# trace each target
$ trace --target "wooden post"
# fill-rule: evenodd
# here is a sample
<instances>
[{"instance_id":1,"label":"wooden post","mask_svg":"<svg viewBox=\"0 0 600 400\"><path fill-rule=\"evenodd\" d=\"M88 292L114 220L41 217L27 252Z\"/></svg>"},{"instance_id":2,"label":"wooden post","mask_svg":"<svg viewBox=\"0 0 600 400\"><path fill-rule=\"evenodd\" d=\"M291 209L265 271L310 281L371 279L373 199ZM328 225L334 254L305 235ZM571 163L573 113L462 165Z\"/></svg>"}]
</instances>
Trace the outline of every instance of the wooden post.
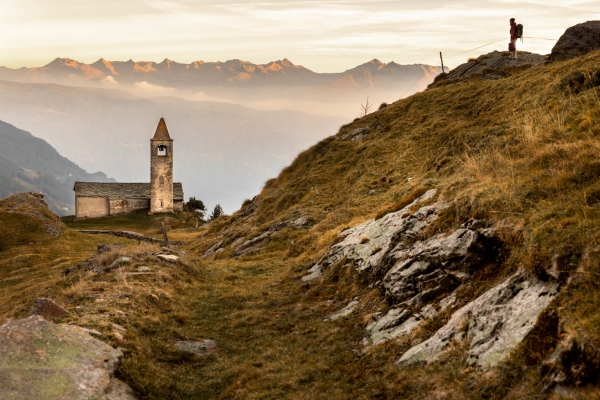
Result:
<instances>
[{"instance_id":1,"label":"wooden post","mask_svg":"<svg viewBox=\"0 0 600 400\"><path fill-rule=\"evenodd\" d=\"M445 73L444 65L443 60L442 52L440 52L440 56L442 69L442 73Z\"/></svg>"},{"instance_id":2,"label":"wooden post","mask_svg":"<svg viewBox=\"0 0 600 400\"><path fill-rule=\"evenodd\" d=\"M164 239L165 245L165 247L169 247L168 235L167 234L167 229L164 223L165 222L161 222L162 231Z\"/></svg>"}]
</instances>

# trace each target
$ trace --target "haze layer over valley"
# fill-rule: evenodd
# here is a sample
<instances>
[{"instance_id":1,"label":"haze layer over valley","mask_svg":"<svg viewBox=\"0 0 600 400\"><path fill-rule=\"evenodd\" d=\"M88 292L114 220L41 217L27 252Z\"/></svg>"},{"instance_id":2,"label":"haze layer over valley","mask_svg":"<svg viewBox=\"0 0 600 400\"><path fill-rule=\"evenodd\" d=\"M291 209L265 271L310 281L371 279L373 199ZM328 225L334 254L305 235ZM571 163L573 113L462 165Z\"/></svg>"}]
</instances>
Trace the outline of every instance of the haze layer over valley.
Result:
<instances>
[{"instance_id":1,"label":"haze layer over valley","mask_svg":"<svg viewBox=\"0 0 600 400\"><path fill-rule=\"evenodd\" d=\"M372 104L390 102L425 89L442 70L440 67L421 64L401 65L394 62L384 63L376 59L339 73L318 73L285 59L264 64L255 64L237 59L221 62L196 61L186 65L165 58L161 63L141 61L109 61L101 59L89 65L67 58L58 58L43 67L12 69L0 67L0 80L31 83L54 83L63 85L120 89L142 96L168 95L191 100L212 100L238 103L249 107L272 110L287 109L334 116L356 117L360 106L369 97Z\"/></svg>"},{"instance_id":2,"label":"haze layer over valley","mask_svg":"<svg viewBox=\"0 0 600 400\"><path fill-rule=\"evenodd\" d=\"M87 170L102 171L121 182L147 182L149 178L149 141L161 116L165 117L174 141L174 176L177 181L185 182L185 195L201 198L209 207L219 203L228 211L236 210L243 200L259 190L267 179L276 175L281 168L290 162L297 153L336 131L346 119L339 117L314 116L294 111L259 111L232 104L212 102L194 102L172 97L141 98L123 91L69 87L50 84L25 84L0 81L0 118L47 141L66 157Z\"/></svg>"}]
</instances>

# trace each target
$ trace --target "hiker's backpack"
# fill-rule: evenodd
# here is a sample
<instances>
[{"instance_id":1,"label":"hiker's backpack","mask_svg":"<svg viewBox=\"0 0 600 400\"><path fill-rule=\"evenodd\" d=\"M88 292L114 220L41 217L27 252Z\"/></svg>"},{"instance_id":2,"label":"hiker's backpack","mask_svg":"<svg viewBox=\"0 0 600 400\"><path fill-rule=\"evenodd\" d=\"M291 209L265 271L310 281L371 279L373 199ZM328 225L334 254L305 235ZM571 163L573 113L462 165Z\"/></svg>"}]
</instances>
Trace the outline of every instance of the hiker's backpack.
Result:
<instances>
[{"instance_id":1,"label":"hiker's backpack","mask_svg":"<svg viewBox=\"0 0 600 400\"><path fill-rule=\"evenodd\" d=\"M522 24L518 24L516 27L516 37L517 39L521 39L523 42L523 26Z\"/></svg>"}]
</instances>

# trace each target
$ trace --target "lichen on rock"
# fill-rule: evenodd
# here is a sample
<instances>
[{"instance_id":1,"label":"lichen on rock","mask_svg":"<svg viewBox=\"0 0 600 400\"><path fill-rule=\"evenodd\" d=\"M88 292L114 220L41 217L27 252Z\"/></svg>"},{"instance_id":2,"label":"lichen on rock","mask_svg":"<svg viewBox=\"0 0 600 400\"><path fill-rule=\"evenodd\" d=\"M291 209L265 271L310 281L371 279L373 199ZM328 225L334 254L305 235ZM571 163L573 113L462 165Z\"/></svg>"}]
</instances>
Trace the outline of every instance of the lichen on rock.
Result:
<instances>
[{"instance_id":1,"label":"lichen on rock","mask_svg":"<svg viewBox=\"0 0 600 400\"><path fill-rule=\"evenodd\" d=\"M539 315L558 293L558 284L554 282L543 282L528 276L522 270L486 292L454 313L448 323L427 340L409 349L399 360L398 364L409 364L419 362L431 362L437 360L453 341L468 343L468 362L473 365L477 365L483 369L489 369L507 357L510 353L527 335L535 325Z\"/></svg>"},{"instance_id":2,"label":"lichen on rock","mask_svg":"<svg viewBox=\"0 0 600 400\"><path fill-rule=\"evenodd\" d=\"M90 336L87 330L77 326L51 323L36 314L27 318L10 321L0 327L0 398L5 399L41 400L62 398L67 399L106 399L106 390L123 354L118 350Z\"/></svg>"}]
</instances>

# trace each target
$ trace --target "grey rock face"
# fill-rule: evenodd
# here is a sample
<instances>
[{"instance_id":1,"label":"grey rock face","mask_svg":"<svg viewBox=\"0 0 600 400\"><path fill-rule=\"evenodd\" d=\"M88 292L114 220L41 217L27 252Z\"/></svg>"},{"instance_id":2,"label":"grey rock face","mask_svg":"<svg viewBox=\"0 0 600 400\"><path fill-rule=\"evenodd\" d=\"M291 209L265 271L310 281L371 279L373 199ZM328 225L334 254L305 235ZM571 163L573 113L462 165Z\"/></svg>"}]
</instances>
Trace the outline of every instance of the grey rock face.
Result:
<instances>
[{"instance_id":1,"label":"grey rock face","mask_svg":"<svg viewBox=\"0 0 600 400\"><path fill-rule=\"evenodd\" d=\"M358 128L346 134L341 137L341 140L345 140L354 141L360 140L367 136L368 136L370 127L368 126L364 127Z\"/></svg>"},{"instance_id":2,"label":"grey rock face","mask_svg":"<svg viewBox=\"0 0 600 400\"><path fill-rule=\"evenodd\" d=\"M131 257L128 257L124 256L117 259L109 266L103 271L106 272L122 267L122 266L130 264L132 260Z\"/></svg>"},{"instance_id":3,"label":"grey rock face","mask_svg":"<svg viewBox=\"0 0 600 400\"><path fill-rule=\"evenodd\" d=\"M485 370L494 366L507 357L510 353L525 337L535 325L538 316L558 293L558 284L551 282L542 282L529 277L524 272L519 272L497 286L489 290L472 302L466 305L454 313L449 322L426 341L410 349L399 359L398 364L435 361L446 350L452 341L467 341L469 348L469 363L480 367Z\"/></svg>"},{"instance_id":4,"label":"grey rock face","mask_svg":"<svg viewBox=\"0 0 600 400\"><path fill-rule=\"evenodd\" d=\"M214 255L220 249L223 242L223 240L220 240L208 249L202 256L204 258Z\"/></svg>"},{"instance_id":5,"label":"grey rock face","mask_svg":"<svg viewBox=\"0 0 600 400\"><path fill-rule=\"evenodd\" d=\"M105 390L105 400L135 400L135 397L133 396L131 388L126 384L118 379L113 377Z\"/></svg>"},{"instance_id":6,"label":"grey rock face","mask_svg":"<svg viewBox=\"0 0 600 400\"><path fill-rule=\"evenodd\" d=\"M384 278L384 287L388 298L398 302L407 301L408 305L421 306L436 297L441 293L449 293L463 282L470 278L472 270L478 266L484 258L492 249L490 240L493 235L493 231L487 228L476 230L461 228L449 234L439 234L427 240L407 246L401 242L394 248L386 258L393 266Z\"/></svg>"},{"instance_id":7,"label":"grey rock face","mask_svg":"<svg viewBox=\"0 0 600 400\"><path fill-rule=\"evenodd\" d=\"M157 257L160 260L175 263L179 261L179 257L174 255L168 254L158 254Z\"/></svg>"},{"instance_id":8,"label":"grey rock face","mask_svg":"<svg viewBox=\"0 0 600 400\"><path fill-rule=\"evenodd\" d=\"M106 399L106 390L122 356L122 352L90 336L86 330L76 326L50 323L40 316L35 315L24 319L10 321L0 327L0 398L5 399L41 400L48 399Z\"/></svg>"},{"instance_id":9,"label":"grey rock face","mask_svg":"<svg viewBox=\"0 0 600 400\"><path fill-rule=\"evenodd\" d=\"M372 279L385 273L381 269L383 259L390 247L395 236L400 235L407 237L414 237L432 221L437 218L437 213L447 206L440 204L423 207L411 215L405 215L412 206L423 202L433 197L436 191L430 190L409 205L399 211L388 214L377 220L371 220L355 227L344 231L339 236L344 239L332 246L319 262L309 270L310 274L303 277L302 280L307 281L315 279L321 275L322 271L344 258L349 262L353 262L358 272L365 277Z\"/></svg>"},{"instance_id":10,"label":"grey rock face","mask_svg":"<svg viewBox=\"0 0 600 400\"><path fill-rule=\"evenodd\" d=\"M441 81L452 80L458 80L467 78L480 73L483 79L492 80L502 79L504 76L499 69L506 67L520 67L528 65L533 66L542 64L546 61L544 55L534 54L519 53L518 59L512 59L508 52L502 52L494 51L494 52L484 55L460 65L435 81L428 87L432 88L437 86ZM517 43L517 48L520 46Z\"/></svg>"},{"instance_id":11,"label":"grey rock face","mask_svg":"<svg viewBox=\"0 0 600 400\"><path fill-rule=\"evenodd\" d=\"M586 54L592 51L600 49L600 21L590 21L576 25L567 29L565 33L561 37L553 48L550 57L551 60L557 61L575 58Z\"/></svg>"},{"instance_id":12,"label":"grey rock face","mask_svg":"<svg viewBox=\"0 0 600 400\"><path fill-rule=\"evenodd\" d=\"M273 224L268 230L253 238L245 241L238 246L236 248L234 255L236 257L253 253L259 251L263 241L270 237L277 232L287 227L300 228L308 223L308 217L303 216L293 221L285 221Z\"/></svg>"},{"instance_id":13,"label":"grey rock face","mask_svg":"<svg viewBox=\"0 0 600 400\"><path fill-rule=\"evenodd\" d=\"M191 353L199 355L204 355L212 353L216 351L217 345L215 341L209 340L205 340L203 341L179 341L174 344L176 348L182 351Z\"/></svg>"},{"instance_id":14,"label":"grey rock face","mask_svg":"<svg viewBox=\"0 0 600 400\"><path fill-rule=\"evenodd\" d=\"M377 344L381 342L395 338L409 333L420 324L420 320L415 317L412 312L403 308L393 308L383 317L367 326L367 330L371 333L371 340L373 344Z\"/></svg>"},{"instance_id":15,"label":"grey rock face","mask_svg":"<svg viewBox=\"0 0 600 400\"><path fill-rule=\"evenodd\" d=\"M429 304L421 309L419 312L413 312L402 306L397 306L389 310L387 314L368 325L367 328L371 336L372 343L376 344L405 335L409 334L420 325L423 320L434 317L440 312L453 305L455 301L454 294L445 298L436 306Z\"/></svg>"},{"instance_id":16,"label":"grey rock face","mask_svg":"<svg viewBox=\"0 0 600 400\"><path fill-rule=\"evenodd\" d=\"M350 315L358 305L358 301L354 300L355 301L352 301L345 307L341 310L333 314L326 318L326 320L330 320L331 321Z\"/></svg>"}]
</instances>

